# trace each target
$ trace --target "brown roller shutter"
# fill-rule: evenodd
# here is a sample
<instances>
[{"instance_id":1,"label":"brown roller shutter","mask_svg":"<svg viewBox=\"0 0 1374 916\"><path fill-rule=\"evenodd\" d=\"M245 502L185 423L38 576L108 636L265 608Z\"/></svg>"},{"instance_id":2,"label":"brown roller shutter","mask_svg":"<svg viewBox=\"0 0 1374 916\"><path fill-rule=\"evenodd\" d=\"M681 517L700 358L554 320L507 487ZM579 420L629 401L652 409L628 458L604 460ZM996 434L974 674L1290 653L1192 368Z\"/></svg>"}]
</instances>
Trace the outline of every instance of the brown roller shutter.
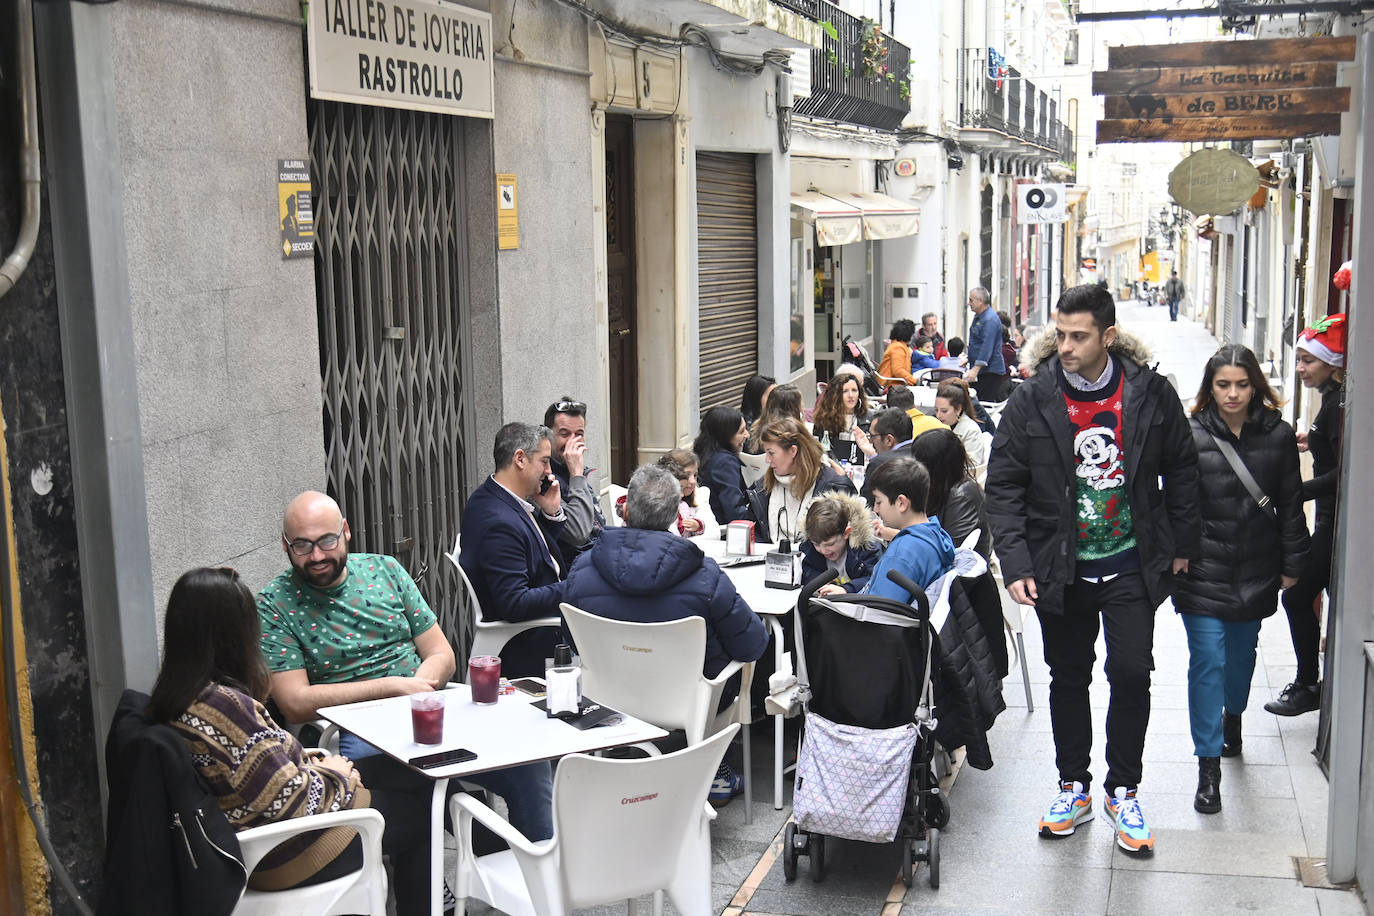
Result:
<instances>
[{"instance_id":1,"label":"brown roller shutter","mask_svg":"<svg viewBox=\"0 0 1374 916\"><path fill-rule=\"evenodd\" d=\"M716 406L737 405L745 382L756 370L758 359L758 283L755 160L751 154L697 153L698 279L700 410Z\"/></svg>"}]
</instances>

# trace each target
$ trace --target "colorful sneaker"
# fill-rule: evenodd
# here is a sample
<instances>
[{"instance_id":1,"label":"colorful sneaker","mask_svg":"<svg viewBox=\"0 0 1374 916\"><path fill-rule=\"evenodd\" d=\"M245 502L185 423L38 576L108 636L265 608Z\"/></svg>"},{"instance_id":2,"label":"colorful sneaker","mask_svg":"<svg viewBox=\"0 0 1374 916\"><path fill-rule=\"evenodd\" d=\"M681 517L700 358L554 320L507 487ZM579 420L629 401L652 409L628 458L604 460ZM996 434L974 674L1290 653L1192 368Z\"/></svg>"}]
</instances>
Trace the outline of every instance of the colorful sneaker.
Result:
<instances>
[{"instance_id":1,"label":"colorful sneaker","mask_svg":"<svg viewBox=\"0 0 1374 916\"><path fill-rule=\"evenodd\" d=\"M742 793L744 784L743 777L736 773L728 764L722 763L708 793L708 800L714 807L720 807L729 803L732 798Z\"/></svg>"},{"instance_id":2,"label":"colorful sneaker","mask_svg":"<svg viewBox=\"0 0 1374 916\"><path fill-rule=\"evenodd\" d=\"M1144 854L1152 853L1154 848L1154 838L1145 821L1135 790L1117 786L1113 796L1106 797L1105 804L1106 812L1115 825L1116 839L1119 846L1126 851Z\"/></svg>"},{"instance_id":3,"label":"colorful sneaker","mask_svg":"<svg viewBox=\"0 0 1374 916\"><path fill-rule=\"evenodd\" d=\"M1039 832L1041 837L1067 836L1073 834L1079 824L1094 818L1091 797L1085 790L1085 786L1078 782L1063 782L1059 793L1052 802L1047 813L1039 822Z\"/></svg>"}]
</instances>

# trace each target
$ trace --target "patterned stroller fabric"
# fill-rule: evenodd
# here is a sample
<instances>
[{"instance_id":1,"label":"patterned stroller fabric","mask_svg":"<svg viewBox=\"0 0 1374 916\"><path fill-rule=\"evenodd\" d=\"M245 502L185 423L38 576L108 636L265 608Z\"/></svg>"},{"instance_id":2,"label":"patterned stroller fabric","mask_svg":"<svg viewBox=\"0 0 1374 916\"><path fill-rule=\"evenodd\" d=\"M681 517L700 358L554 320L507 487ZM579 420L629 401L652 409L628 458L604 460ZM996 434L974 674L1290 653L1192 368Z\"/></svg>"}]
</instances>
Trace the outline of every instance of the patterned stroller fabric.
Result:
<instances>
[{"instance_id":1,"label":"patterned stroller fabric","mask_svg":"<svg viewBox=\"0 0 1374 916\"><path fill-rule=\"evenodd\" d=\"M879 843L891 842L895 837L904 810L917 734L915 723L887 729L872 729L835 723L817 714L808 711L803 743L798 757L794 816L799 829L848 839Z\"/></svg>"}]
</instances>

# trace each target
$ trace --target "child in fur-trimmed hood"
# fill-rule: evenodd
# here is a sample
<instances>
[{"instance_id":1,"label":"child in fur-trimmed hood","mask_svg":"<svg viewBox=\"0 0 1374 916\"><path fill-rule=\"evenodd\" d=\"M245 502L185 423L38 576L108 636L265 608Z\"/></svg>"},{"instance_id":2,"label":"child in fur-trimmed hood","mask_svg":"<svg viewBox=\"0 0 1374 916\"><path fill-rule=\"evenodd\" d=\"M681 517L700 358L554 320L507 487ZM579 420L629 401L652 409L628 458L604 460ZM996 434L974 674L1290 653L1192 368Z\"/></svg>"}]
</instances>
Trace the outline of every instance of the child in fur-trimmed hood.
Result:
<instances>
[{"instance_id":1,"label":"child in fur-trimmed hood","mask_svg":"<svg viewBox=\"0 0 1374 916\"><path fill-rule=\"evenodd\" d=\"M837 492L832 492L814 500L804 519L803 580L810 581L830 569L838 570L838 577L817 591L821 595L860 592L867 583L882 552L874 532L871 516L866 502L858 496Z\"/></svg>"}]
</instances>

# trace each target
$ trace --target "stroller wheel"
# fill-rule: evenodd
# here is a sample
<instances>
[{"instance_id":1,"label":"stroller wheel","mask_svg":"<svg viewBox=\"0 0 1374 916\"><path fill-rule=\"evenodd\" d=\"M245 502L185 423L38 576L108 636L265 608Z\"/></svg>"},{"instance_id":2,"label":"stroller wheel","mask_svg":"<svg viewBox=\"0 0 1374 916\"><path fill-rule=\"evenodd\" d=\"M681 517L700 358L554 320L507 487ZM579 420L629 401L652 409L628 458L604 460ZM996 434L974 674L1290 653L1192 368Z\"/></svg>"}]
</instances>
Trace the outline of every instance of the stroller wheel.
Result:
<instances>
[{"instance_id":1,"label":"stroller wheel","mask_svg":"<svg viewBox=\"0 0 1374 916\"><path fill-rule=\"evenodd\" d=\"M810 857L809 874L814 884L823 881L825 875L826 859L825 853L826 845L825 837L813 834L810 839Z\"/></svg>"},{"instance_id":2,"label":"stroller wheel","mask_svg":"<svg viewBox=\"0 0 1374 916\"><path fill-rule=\"evenodd\" d=\"M946 796L936 791L932 791L928 797L925 809L925 819L928 826L935 828L945 828L950 820L951 812L950 805Z\"/></svg>"},{"instance_id":3,"label":"stroller wheel","mask_svg":"<svg viewBox=\"0 0 1374 916\"><path fill-rule=\"evenodd\" d=\"M786 825L784 833L783 866L785 880L790 883L796 879L797 869L796 824L790 822Z\"/></svg>"},{"instance_id":4,"label":"stroller wheel","mask_svg":"<svg viewBox=\"0 0 1374 916\"><path fill-rule=\"evenodd\" d=\"M916 856L915 843L912 839L903 840L903 851L901 869L901 875L905 887L910 888L913 883L913 864Z\"/></svg>"},{"instance_id":5,"label":"stroller wheel","mask_svg":"<svg viewBox=\"0 0 1374 916\"><path fill-rule=\"evenodd\" d=\"M929 886L933 889L939 889L939 867L940 863L939 840L939 830L935 828L930 828L927 841L928 847L927 861L929 873Z\"/></svg>"}]
</instances>

